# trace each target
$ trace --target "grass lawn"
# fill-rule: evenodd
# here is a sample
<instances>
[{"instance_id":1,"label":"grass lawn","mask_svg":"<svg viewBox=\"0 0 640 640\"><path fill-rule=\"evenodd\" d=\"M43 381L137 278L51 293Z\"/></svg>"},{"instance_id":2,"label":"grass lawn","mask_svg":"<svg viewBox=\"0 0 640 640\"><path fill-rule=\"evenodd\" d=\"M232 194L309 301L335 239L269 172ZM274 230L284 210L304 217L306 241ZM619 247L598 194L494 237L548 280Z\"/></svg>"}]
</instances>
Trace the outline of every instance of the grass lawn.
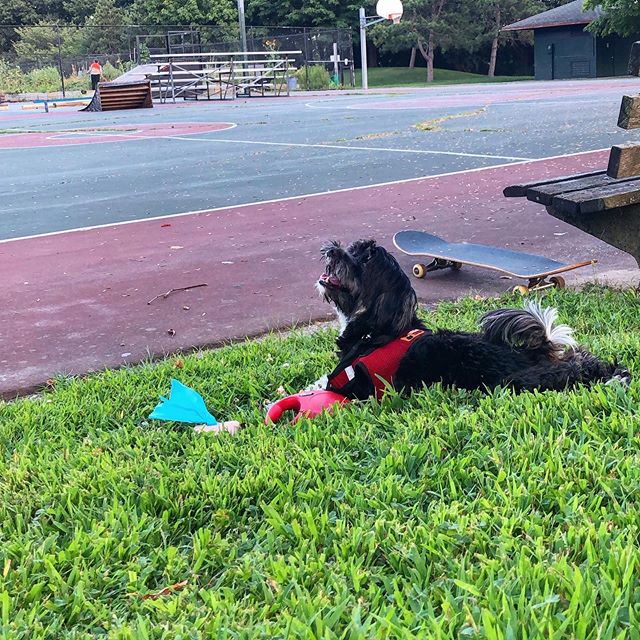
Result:
<instances>
[{"instance_id":1,"label":"grass lawn","mask_svg":"<svg viewBox=\"0 0 640 640\"><path fill-rule=\"evenodd\" d=\"M496 76L492 78L485 75L442 69L434 69L434 83L426 83L426 68L422 67L416 68L401 67L385 68L368 68L368 82L370 88L379 87L410 86L428 86L446 84L505 82L521 80L533 80L532 76ZM356 87L361 87L361 72L358 68L355 73L356 77Z\"/></svg>"},{"instance_id":2,"label":"grass lawn","mask_svg":"<svg viewBox=\"0 0 640 640\"><path fill-rule=\"evenodd\" d=\"M403 402L397 396L348 406L334 416L292 426L262 426L264 399L273 399L280 383L293 392L330 369L333 362L333 332L278 337L77 380L61 380L41 397L0 405L0 629L2 638L18 639L335 638L640 638L640 455L639 384L636 378L628 390L615 385L555 393L515 395L501 389L489 395L430 387ZM551 292L546 301L559 307L561 319L575 325L579 339L602 357L616 357L640 375L640 297L594 288L587 293ZM188 427L145 420L161 393L166 394L172 375L201 391L217 418L239 419L249 426L237 437L196 434ZM482 312L514 299L445 303L427 318L430 325L472 330Z\"/></svg>"}]
</instances>

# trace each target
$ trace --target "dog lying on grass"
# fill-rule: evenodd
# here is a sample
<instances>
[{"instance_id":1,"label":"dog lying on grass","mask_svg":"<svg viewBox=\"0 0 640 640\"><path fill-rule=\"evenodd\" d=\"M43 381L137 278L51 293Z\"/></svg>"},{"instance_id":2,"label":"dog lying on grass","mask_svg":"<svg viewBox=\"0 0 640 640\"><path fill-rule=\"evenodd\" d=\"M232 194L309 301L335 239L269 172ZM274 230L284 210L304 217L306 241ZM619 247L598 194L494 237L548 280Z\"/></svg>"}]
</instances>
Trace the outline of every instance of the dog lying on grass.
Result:
<instances>
[{"instance_id":1,"label":"dog lying on grass","mask_svg":"<svg viewBox=\"0 0 640 640\"><path fill-rule=\"evenodd\" d=\"M321 250L326 269L317 284L322 297L334 307L341 325L341 331L337 339L339 363L335 370L310 387L332 390L352 398L364 399L374 394L379 398L388 384L402 393L436 383L467 389L491 389L499 385L519 390L561 390L575 385L616 380L626 383L630 380L629 372L617 365L603 361L576 344L571 327L556 324L557 311L551 308L543 309L535 302L528 302L524 309L502 309L488 313L481 319L481 332L430 331L417 316L417 298L408 278L392 255L372 240L358 240L345 249L336 241L328 243Z\"/></svg>"}]
</instances>

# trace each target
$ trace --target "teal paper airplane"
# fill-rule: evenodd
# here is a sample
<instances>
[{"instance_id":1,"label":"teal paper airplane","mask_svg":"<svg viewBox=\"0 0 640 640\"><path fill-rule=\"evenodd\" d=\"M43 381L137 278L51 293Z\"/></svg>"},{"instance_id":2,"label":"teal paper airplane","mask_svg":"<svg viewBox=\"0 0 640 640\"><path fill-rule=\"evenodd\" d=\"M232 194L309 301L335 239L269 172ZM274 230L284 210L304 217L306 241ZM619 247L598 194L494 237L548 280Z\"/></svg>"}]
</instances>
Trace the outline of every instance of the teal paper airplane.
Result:
<instances>
[{"instance_id":1,"label":"teal paper airplane","mask_svg":"<svg viewBox=\"0 0 640 640\"><path fill-rule=\"evenodd\" d=\"M202 397L194 390L184 385L175 379L172 379L169 399L161 396L160 401L149 417L150 419L167 420L199 424L216 425L217 421L215 417L209 413Z\"/></svg>"}]
</instances>

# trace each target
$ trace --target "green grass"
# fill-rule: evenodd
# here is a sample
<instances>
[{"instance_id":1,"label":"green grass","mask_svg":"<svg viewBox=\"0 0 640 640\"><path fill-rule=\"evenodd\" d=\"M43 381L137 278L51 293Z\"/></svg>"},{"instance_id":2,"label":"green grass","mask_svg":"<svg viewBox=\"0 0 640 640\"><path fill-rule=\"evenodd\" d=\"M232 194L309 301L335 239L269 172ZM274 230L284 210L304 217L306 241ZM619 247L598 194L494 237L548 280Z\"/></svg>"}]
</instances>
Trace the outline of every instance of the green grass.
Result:
<instances>
[{"instance_id":1,"label":"green grass","mask_svg":"<svg viewBox=\"0 0 640 640\"><path fill-rule=\"evenodd\" d=\"M276 337L182 358L125 370L110 371L82 380L62 379L41 397L0 405L0 635L10 639L291 638L638 638L640 634L640 550L638 546L640 471L639 383L578 389L569 392L515 395L502 389L487 395L431 387L404 401L396 397L350 405L331 417L292 426L263 427L263 401L274 397L280 383L293 392L332 367L332 331ZM636 295L594 289L586 293L554 292L546 299L560 308L561 320L572 322L581 341L603 357L616 357L640 374L640 300ZM237 438L194 433L188 428L166 423L148 423L146 418L173 375L200 391L217 417L241 419L248 426ZM481 313L512 299L445 304L427 318L430 325L473 330ZM141 597L185 581L186 586L154 600Z\"/></svg>"},{"instance_id":2,"label":"green grass","mask_svg":"<svg viewBox=\"0 0 640 640\"><path fill-rule=\"evenodd\" d=\"M498 82L505 82L521 80L533 80L532 76L496 76L492 78L485 75L442 69L434 69L434 80L431 84L426 81L426 68L388 67L384 68L368 68L368 82L370 88L379 87L424 86L451 84ZM356 87L361 87L361 71L356 69Z\"/></svg>"}]
</instances>

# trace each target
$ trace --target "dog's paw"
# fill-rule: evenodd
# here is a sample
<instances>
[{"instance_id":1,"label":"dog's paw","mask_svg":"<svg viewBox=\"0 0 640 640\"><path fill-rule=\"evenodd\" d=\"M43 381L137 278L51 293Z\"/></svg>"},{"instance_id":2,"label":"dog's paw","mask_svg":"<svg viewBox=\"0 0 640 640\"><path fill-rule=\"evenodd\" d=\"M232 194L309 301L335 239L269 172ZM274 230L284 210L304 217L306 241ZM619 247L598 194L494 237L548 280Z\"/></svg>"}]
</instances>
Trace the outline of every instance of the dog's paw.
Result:
<instances>
[{"instance_id":1,"label":"dog's paw","mask_svg":"<svg viewBox=\"0 0 640 640\"><path fill-rule=\"evenodd\" d=\"M321 378L304 389L303 388L302 392L307 391L326 390L328 383L328 375L323 375Z\"/></svg>"},{"instance_id":2,"label":"dog's paw","mask_svg":"<svg viewBox=\"0 0 640 640\"><path fill-rule=\"evenodd\" d=\"M614 372L612 377L604 384L608 385L615 384L620 384L625 387L629 386L631 380L631 376L630 372L626 369L622 368L617 368Z\"/></svg>"}]
</instances>

